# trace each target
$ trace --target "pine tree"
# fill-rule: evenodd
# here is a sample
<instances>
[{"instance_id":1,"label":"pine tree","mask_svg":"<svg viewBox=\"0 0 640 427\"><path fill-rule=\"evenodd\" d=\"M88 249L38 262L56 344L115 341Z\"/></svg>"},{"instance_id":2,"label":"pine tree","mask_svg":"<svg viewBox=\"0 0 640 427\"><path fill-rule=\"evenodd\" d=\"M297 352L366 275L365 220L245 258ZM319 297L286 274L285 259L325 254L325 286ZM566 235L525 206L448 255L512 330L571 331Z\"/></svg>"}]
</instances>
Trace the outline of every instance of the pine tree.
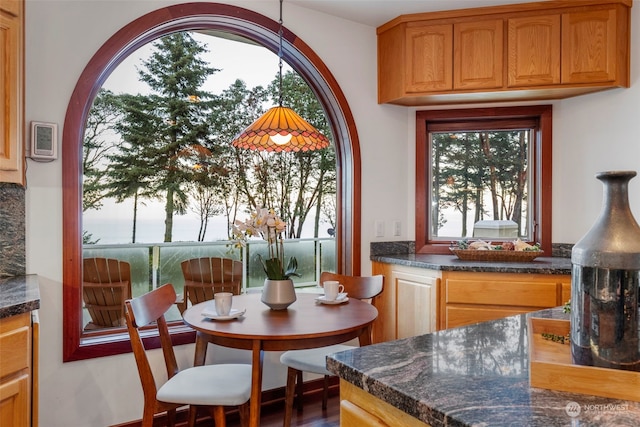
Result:
<instances>
[{"instance_id":1,"label":"pine tree","mask_svg":"<svg viewBox=\"0 0 640 427\"><path fill-rule=\"evenodd\" d=\"M123 168L128 165L132 168L131 177L139 180L131 185L144 184L145 194L165 200L165 223L164 242L172 242L173 214L185 214L188 201L188 185L191 180L193 164L183 154L207 143L209 130L206 119L215 97L202 89L205 79L218 70L209 66L201 57L206 52L206 48L194 40L189 32L179 32L164 37L153 43L154 51L138 71L141 82L146 83L152 91L150 95L122 96L122 102L126 117L118 124L118 129L127 145L119 157L113 159ZM124 169L120 170L119 178L125 178ZM138 194L131 188L130 197Z\"/></svg>"}]
</instances>

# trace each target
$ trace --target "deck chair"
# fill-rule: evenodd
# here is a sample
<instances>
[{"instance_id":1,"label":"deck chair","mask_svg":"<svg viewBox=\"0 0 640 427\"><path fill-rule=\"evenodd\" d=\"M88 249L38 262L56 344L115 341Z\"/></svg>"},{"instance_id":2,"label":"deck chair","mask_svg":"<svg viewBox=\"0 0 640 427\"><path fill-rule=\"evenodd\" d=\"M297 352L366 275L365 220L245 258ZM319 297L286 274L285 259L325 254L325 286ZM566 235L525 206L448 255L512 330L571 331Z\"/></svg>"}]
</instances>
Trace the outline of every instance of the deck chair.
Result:
<instances>
[{"instance_id":1,"label":"deck chair","mask_svg":"<svg viewBox=\"0 0 640 427\"><path fill-rule=\"evenodd\" d=\"M91 329L125 326L124 301L131 297L131 279L130 266L128 262L105 258L84 258L83 263L83 275L82 292L84 305L92 320L84 328Z\"/></svg>"},{"instance_id":2,"label":"deck chair","mask_svg":"<svg viewBox=\"0 0 640 427\"><path fill-rule=\"evenodd\" d=\"M303 371L317 374L324 375L324 381L322 407L323 410L327 408L329 377L335 375L326 369L326 355L356 348L353 346L342 344L338 344L330 346L300 350L290 350L282 354L280 360L283 365L287 366L287 380L285 392L285 406L284 427L290 427L295 393L299 412L302 410ZM333 280L339 281L344 287L344 292L347 292L349 297L372 303L374 298L382 292L383 288L384 276L380 275L366 277L362 276L348 276L327 272L322 272L320 278L320 285L326 281Z\"/></svg>"},{"instance_id":3,"label":"deck chair","mask_svg":"<svg viewBox=\"0 0 640 427\"><path fill-rule=\"evenodd\" d=\"M238 296L241 292L243 267L241 261L226 258L214 257L203 257L182 261L181 266L185 282L184 286L183 297L178 302L178 307L181 313L187 308L188 303L194 305L201 302L213 299L214 292L230 292Z\"/></svg>"},{"instance_id":4,"label":"deck chair","mask_svg":"<svg viewBox=\"0 0 640 427\"><path fill-rule=\"evenodd\" d=\"M175 303L175 290L171 284L166 284L141 296L125 302L126 323L143 390L144 400L142 427L152 427L155 414L166 412L169 427L175 425L176 408L189 404L189 426L195 426L197 406L208 407L216 427L224 427L226 422L224 406L238 406L242 426L247 426L249 419L249 400L251 391L252 367L248 364L216 364L193 367L179 370L166 320L164 315ZM144 334L148 335L149 331L148 326L154 323L157 328L168 380L162 384L155 378L139 330L144 327Z\"/></svg>"}]
</instances>

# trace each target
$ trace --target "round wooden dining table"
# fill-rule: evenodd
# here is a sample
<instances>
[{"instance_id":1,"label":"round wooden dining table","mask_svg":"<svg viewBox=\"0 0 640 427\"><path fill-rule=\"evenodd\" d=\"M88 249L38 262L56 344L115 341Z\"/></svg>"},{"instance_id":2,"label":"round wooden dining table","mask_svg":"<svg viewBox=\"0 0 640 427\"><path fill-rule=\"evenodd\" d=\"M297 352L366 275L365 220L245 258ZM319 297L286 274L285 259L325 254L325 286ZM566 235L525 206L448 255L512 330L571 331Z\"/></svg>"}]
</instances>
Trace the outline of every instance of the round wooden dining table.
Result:
<instances>
[{"instance_id":1,"label":"round wooden dining table","mask_svg":"<svg viewBox=\"0 0 640 427\"><path fill-rule=\"evenodd\" d=\"M246 309L246 314L236 319L222 321L209 319L203 315L203 310L214 308L214 301L207 301L188 308L183 314L184 322L196 330L196 340L194 366L204 365L208 342L222 346L252 351L252 381L250 403L250 427L259 427L260 415L263 357L263 351L281 351L319 347L342 343L358 337L361 346L371 344L371 326L378 313L373 305L353 298L341 304L330 305L317 303L316 298L320 295L308 293L297 293L297 300L285 310L272 310L261 302L261 293L249 293L233 297L233 308L240 310Z\"/></svg>"}]
</instances>

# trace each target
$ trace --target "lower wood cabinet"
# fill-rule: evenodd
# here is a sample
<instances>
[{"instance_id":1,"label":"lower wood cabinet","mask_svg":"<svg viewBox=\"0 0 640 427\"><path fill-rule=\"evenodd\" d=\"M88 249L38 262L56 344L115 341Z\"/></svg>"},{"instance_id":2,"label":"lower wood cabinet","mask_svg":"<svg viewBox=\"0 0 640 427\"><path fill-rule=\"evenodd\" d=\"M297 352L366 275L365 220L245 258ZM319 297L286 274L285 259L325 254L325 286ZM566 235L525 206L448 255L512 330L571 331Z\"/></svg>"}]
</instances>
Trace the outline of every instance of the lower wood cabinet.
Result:
<instances>
[{"instance_id":1,"label":"lower wood cabinet","mask_svg":"<svg viewBox=\"0 0 640 427\"><path fill-rule=\"evenodd\" d=\"M374 303L380 313L373 326L373 343L381 342L429 333L438 330L466 325L563 305L570 299L571 285L571 275L515 273L489 273L445 271L376 262L372 262L372 273L385 275L384 289Z\"/></svg>"},{"instance_id":2,"label":"lower wood cabinet","mask_svg":"<svg viewBox=\"0 0 640 427\"><path fill-rule=\"evenodd\" d=\"M438 329L445 329L509 316L563 305L570 297L571 275L557 275L512 273L443 272L439 302L439 316Z\"/></svg>"},{"instance_id":3,"label":"lower wood cabinet","mask_svg":"<svg viewBox=\"0 0 640 427\"><path fill-rule=\"evenodd\" d=\"M340 427L394 427L398 426L409 427L428 427L428 425L374 396L348 382L340 379Z\"/></svg>"},{"instance_id":4,"label":"lower wood cabinet","mask_svg":"<svg viewBox=\"0 0 640 427\"><path fill-rule=\"evenodd\" d=\"M380 342L409 337L432 332L437 329L437 290L440 279L437 271L391 264L374 263L373 274L381 274L385 276L383 293L376 298L375 304L379 312L378 318L373 327L373 342Z\"/></svg>"},{"instance_id":5,"label":"lower wood cabinet","mask_svg":"<svg viewBox=\"0 0 640 427\"><path fill-rule=\"evenodd\" d=\"M32 417L32 404L37 402L32 399L33 390L32 386L33 376L32 372L33 362L33 334L31 313L27 312L0 320L0 426L25 427L38 425Z\"/></svg>"}]
</instances>

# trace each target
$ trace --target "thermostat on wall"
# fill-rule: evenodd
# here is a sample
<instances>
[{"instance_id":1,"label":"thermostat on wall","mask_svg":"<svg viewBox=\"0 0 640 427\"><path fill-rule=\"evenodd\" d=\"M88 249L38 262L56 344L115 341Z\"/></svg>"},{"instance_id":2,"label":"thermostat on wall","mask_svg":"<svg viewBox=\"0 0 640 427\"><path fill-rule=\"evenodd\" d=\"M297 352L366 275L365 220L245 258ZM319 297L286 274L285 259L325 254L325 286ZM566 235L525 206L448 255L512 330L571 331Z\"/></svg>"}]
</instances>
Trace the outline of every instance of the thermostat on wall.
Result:
<instances>
[{"instance_id":1,"label":"thermostat on wall","mask_svg":"<svg viewBox=\"0 0 640 427\"><path fill-rule=\"evenodd\" d=\"M53 123L37 122L31 122L31 144L30 157L34 159L51 160L57 159L57 124Z\"/></svg>"}]
</instances>

